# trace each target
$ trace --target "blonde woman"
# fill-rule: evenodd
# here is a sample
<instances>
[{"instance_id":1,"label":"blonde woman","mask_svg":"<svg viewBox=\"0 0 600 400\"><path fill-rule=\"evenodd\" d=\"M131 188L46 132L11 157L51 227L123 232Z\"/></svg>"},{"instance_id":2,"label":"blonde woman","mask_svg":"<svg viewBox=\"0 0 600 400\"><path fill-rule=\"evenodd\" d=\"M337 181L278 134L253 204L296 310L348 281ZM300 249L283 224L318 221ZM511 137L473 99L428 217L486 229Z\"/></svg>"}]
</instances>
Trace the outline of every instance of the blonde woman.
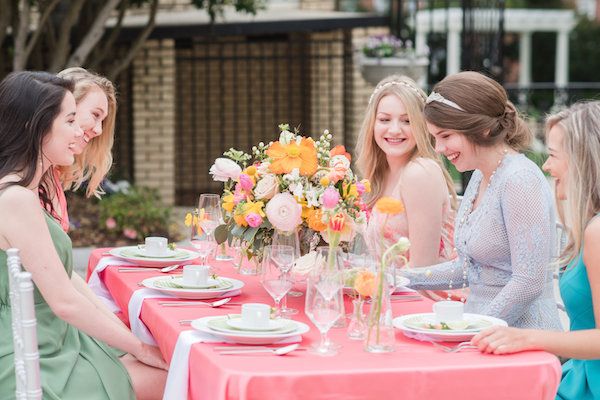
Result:
<instances>
[{"instance_id":1,"label":"blonde woman","mask_svg":"<svg viewBox=\"0 0 600 400\"><path fill-rule=\"evenodd\" d=\"M566 265L560 276L559 287L570 321L570 332L554 332L508 328L496 328L487 330L474 337L472 341L484 353L504 354L530 350L544 350L569 359L563 366L563 374L556 399L600 399L600 330L596 321L600 319L600 234L600 186L598 181L600 173L600 101L576 104L564 111L549 117L547 121L547 141L549 156L543 168L555 179L555 192L560 209L564 208L569 218L561 218L563 223L567 227L568 243L559 260L559 265Z\"/></svg>"},{"instance_id":2,"label":"blonde woman","mask_svg":"<svg viewBox=\"0 0 600 400\"><path fill-rule=\"evenodd\" d=\"M112 156L111 151L114 140L114 133L117 105L114 85L108 79L79 67L75 67L61 71L58 76L73 82L75 86L74 93L77 105L76 121L82 129L84 133L77 143L74 149L75 161L73 165L54 168L50 171L50 181L45 182L43 189L47 191L52 203L45 206L60 223L64 231L68 231L69 227L68 213L64 190L77 189L86 181L86 197L94 196L99 197L103 192L100 185L112 165Z\"/></svg>"},{"instance_id":3,"label":"blonde woman","mask_svg":"<svg viewBox=\"0 0 600 400\"><path fill-rule=\"evenodd\" d=\"M391 76L379 82L370 98L357 145L358 166L364 176L370 180L372 189L368 204L372 207L377 200L384 196L389 196L402 200L406 211L387 223L385 232L381 232L383 217L374 210L367 228L367 240L374 252L381 253L381 237L386 248L401 236L408 237L411 243L409 264L414 267L429 265L450 259L453 254L453 206L456 196L453 183L440 158L434 151L432 139L427 130L423 112L426 96L413 80L404 76Z\"/></svg>"},{"instance_id":4,"label":"blonde woman","mask_svg":"<svg viewBox=\"0 0 600 400\"><path fill-rule=\"evenodd\" d=\"M508 98L505 89L492 79L475 72L462 72L448 76L438 83L428 97L424 112L429 131L436 141L435 150L446 157L460 171L474 171L457 212L454 238L458 256L454 261L438 264L419 270L406 271L405 275L411 280L411 287L422 290L469 287L470 291L464 307L467 312L492 316L505 320L510 326L546 329L561 329L552 287L552 274L549 267L554 250L555 216L551 191L546 179L539 168L521 152L527 148L532 138L531 133Z\"/></svg>"}]
</instances>

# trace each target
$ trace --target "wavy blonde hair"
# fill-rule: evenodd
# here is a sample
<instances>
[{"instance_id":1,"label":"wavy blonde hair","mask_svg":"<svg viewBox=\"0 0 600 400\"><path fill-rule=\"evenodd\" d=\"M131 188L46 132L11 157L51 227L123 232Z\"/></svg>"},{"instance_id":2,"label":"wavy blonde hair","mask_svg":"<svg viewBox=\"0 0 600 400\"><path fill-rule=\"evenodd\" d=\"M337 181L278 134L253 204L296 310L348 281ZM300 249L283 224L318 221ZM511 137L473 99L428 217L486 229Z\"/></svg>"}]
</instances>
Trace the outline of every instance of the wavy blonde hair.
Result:
<instances>
[{"instance_id":1,"label":"wavy blonde hair","mask_svg":"<svg viewBox=\"0 0 600 400\"><path fill-rule=\"evenodd\" d=\"M382 195L384 189L383 184L389 171L385 153L378 146L374 137L374 127L376 118L377 108L382 98L389 95L395 95L400 99L406 110L410 123L411 130L417 144L410 157L411 160L421 157L434 160L440 167L444 175L448 190L452 197L452 205L455 209L456 195L453 182L443 163L441 157L434 151L434 139L428 132L423 112L426 96L413 80L405 76L393 75L382 80L376 87L368 104L356 148L357 156L357 165L363 176L371 181L371 193L367 201L371 208Z\"/></svg>"},{"instance_id":2,"label":"wavy blonde hair","mask_svg":"<svg viewBox=\"0 0 600 400\"><path fill-rule=\"evenodd\" d=\"M60 177L64 190L77 190L83 183L87 181L86 197L93 196L99 197L104 193L100 185L112 166L112 148L114 141L114 134L117 106L115 89L113 83L104 77L79 67L72 67L58 73L59 77L73 81L75 89L73 93L77 104L93 89L100 88L106 96L108 101L108 113L102 124L102 134L92 139L81 154L75 156L75 161L73 165L60 168Z\"/></svg>"},{"instance_id":3,"label":"wavy blonde hair","mask_svg":"<svg viewBox=\"0 0 600 400\"><path fill-rule=\"evenodd\" d=\"M567 177L566 201L557 201L558 214L567 231L568 239L567 245L559 257L558 264L564 266L573 260L579 253L582 247L585 228L591 219L600 212L600 101L578 102L567 109L548 117L546 121L546 132L558 124L564 132L562 145L567 157L568 168Z\"/></svg>"}]
</instances>

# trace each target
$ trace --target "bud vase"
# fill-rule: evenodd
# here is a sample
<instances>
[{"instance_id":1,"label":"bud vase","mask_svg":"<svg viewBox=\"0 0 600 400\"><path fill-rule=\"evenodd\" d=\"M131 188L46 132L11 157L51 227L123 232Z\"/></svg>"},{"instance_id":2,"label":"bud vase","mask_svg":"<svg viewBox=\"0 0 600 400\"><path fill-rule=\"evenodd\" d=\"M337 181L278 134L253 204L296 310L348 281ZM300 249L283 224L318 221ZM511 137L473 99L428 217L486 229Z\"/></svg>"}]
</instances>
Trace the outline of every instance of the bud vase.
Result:
<instances>
[{"instance_id":1,"label":"bud vase","mask_svg":"<svg viewBox=\"0 0 600 400\"><path fill-rule=\"evenodd\" d=\"M366 336L367 327L366 320L363 310L364 301L362 297L358 297L352 300L353 310L350 319L347 330L347 335L349 339L356 340L364 340Z\"/></svg>"},{"instance_id":2,"label":"bud vase","mask_svg":"<svg viewBox=\"0 0 600 400\"><path fill-rule=\"evenodd\" d=\"M387 283L386 275L379 271L375 292L373 295L369 315L367 319L367 331L364 344L365 351L375 353L382 353L393 352L395 349L395 335L390 297L390 287Z\"/></svg>"}]
</instances>

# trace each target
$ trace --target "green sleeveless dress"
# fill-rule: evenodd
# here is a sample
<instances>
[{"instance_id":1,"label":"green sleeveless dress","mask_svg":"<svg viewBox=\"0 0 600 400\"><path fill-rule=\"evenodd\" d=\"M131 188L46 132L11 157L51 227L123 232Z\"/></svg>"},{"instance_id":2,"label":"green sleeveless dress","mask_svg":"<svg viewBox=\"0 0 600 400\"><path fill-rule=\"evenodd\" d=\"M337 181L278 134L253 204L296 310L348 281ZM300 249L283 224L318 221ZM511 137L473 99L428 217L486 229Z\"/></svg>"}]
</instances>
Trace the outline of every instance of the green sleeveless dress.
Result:
<instances>
[{"instance_id":1,"label":"green sleeveless dress","mask_svg":"<svg viewBox=\"0 0 600 400\"><path fill-rule=\"evenodd\" d=\"M108 400L120 400L135 399L128 373L119 359L115 350L82 332L60 319L54 313L35 287L34 297L37 325L38 344L40 355L41 379L44 399L59 400ZM5 252L0 249L0 400L14 399L16 385L14 371L13 354L14 350L12 338L7 265L7 257ZM72 272L72 245L69 237L51 216L44 214L57 252L69 276Z\"/></svg>"},{"instance_id":2,"label":"green sleeveless dress","mask_svg":"<svg viewBox=\"0 0 600 400\"><path fill-rule=\"evenodd\" d=\"M595 329L596 325L592 300L592 295L586 268L583 259L582 252L567 267L560 277L559 283L560 293L570 320L570 331L590 329ZM600 360L587 360L571 359L563 365L562 379L558 389L557 399L581 400L600 399Z\"/></svg>"}]
</instances>

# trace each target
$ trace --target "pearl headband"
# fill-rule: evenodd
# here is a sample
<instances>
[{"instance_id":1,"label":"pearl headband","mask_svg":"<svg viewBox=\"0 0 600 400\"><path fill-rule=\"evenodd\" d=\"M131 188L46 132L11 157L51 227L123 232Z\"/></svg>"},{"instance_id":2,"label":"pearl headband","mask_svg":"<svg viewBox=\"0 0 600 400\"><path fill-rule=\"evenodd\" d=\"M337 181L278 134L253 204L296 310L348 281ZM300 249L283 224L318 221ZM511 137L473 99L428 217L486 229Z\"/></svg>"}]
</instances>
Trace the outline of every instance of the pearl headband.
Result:
<instances>
[{"instance_id":1,"label":"pearl headband","mask_svg":"<svg viewBox=\"0 0 600 400\"><path fill-rule=\"evenodd\" d=\"M456 103L445 98L440 94L434 91L433 90L429 96L428 96L426 100L426 104L428 104L434 101L441 103L461 111L466 111Z\"/></svg>"},{"instance_id":2,"label":"pearl headband","mask_svg":"<svg viewBox=\"0 0 600 400\"><path fill-rule=\"evenodd\" d=\"M408 88L414 92L421 99L425 101L426 100L422 92L413 85L407 82L401 81L389 81L376 87L369 99L369 104L371 103L376 95L385 89L392 86L396 85L400 86L404 86Z\"/></svg>"}]
</instances>

